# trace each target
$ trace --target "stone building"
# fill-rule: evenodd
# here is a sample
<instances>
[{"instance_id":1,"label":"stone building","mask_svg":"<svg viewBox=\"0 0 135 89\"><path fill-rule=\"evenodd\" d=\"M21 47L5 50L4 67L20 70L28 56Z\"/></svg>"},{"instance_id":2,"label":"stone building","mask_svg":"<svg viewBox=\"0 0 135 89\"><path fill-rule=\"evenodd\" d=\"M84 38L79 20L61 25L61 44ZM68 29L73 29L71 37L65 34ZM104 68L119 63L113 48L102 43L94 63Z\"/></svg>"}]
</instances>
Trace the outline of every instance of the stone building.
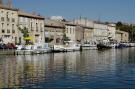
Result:
<instances>
[{"instance_id":1,"label":"stone building","mask_svg":"<svg viewBox=\"0 0 135 89\"><path fill-rule=\"evenodd\" d=\"M47 43L54 44L63 44L63 38L65 27L65 26L62 22L54 20L46 20L45 23L45 28L44 26L45 34L45 40Z\"/></svg>"},{"instance_id":2,"label":"stone building","mask_svg":"<svg viewBox=\"0 0 135 89\"><path fill-rule=\"evenodd\" d=\"M103 23L99 22L94 22L94 25L93 29L94 27L93 40L96 41L108 40L109 33L108 35L109 30L107 25Z\"/></svg>"},{"instance_id":3,"label":"stone building","mask_svg":"<svg viewBox=\"0 0 135 89\"><path fill-rule=\"evenodd\" d=\"M18 10L13 8L10 8L6 6L0 5L0 41L4 43L17 43L18 35L18 31L17 27L18 23Z\"/></svg>"},{"instance_id":4,"label":"stone building","mask_svg":"<svg viewBox=\"0 0 135 89\"><path fill-rule=\"evenodd\" d=\"M33 44L34 43L40 43L38 42L43 43L45 42L44 35L44 22L45 18L39 15L28 13L22 11L18 11L18 15L19 19L18 26L23 29L25 26L27 28L29 33L29 37ZM24 43L24 42L23 38L24 40L23 35L20 31L19 34L19 43Z\"/></svg>"},{"instance_id":5,"label":"stone building","mask_svg":"<svg viewBox=\"0 0 135 89\"><path fill-rule=\"evenodd\" d=\"M82 26L83 30L83 42L86 43L90 43L91 40L92 42L93 36L93 28L86 26Z\"/></svg>"},{"instance_id":6,"label":"stone building","mask_svg":"<svg viewBox=\"0 0 135 89\"><path fill-rule=\"evenodd\" d=\"M129 33L124 31L116 30L116 35L115 39L118 43L123 42L129 42Z\"/></svg>"},{"instance_id":7,"label":"stone building","mask_svg":"<svg viewBox=\"0 0 135 89\"><path fill-rule=\"evenodd\" d=\"M76 25L72 23L67 22L63 23L65 24L66 35L70 41L74 41L75 42L76 41L75 37L76 33Z\"/></svg>"}]
</instances>

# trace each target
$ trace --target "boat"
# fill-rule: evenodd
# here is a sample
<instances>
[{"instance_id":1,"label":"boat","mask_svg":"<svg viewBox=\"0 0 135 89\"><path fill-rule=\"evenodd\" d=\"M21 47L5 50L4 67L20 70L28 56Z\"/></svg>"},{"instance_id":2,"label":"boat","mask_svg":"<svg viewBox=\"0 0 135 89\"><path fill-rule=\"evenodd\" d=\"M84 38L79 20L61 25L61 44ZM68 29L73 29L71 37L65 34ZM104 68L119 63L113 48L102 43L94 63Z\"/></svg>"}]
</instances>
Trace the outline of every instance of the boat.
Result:
<instances>
[{"instance_id":1,"label":"boat","mask_svg":"<svg viewBox=\"0 0 135 89\"><path fill-rule=\"evenodd\" d=\"M18 45L17 47L17 51L16 49L15 54L20 55L29 55L33 54L33 51L32 46L34 45Z\"/></svg>"},{"instance_id":2,"label":"boat","mask_svg":"<svg viewBox=\"0 0 135 89\"><path fill-rule=\"evenodd\" d=\"M83 44L81 45L83 50L96 50L97 48L97 46L95 42L91 42L88 44Z\"/></svg>"},{"instance_id":3,"label":"boat","mask_svg":"<svg viewBox=\"0 0 135 89\"><path fill-rule=\"evenodd\" d=\"M118 44L114 47L117 48L127 48L129 46L125 43L116 43Z\"/></svg>"},{"instance_id":4,"label":"boat","mask_svg":"<svg viewBox=\"0 0 135 89\"><path fill-rule=\"evenodd\" d=\"M103 49L111 49L112 47L108 45L102 43L98 43L100 44L97 44L97 49L100 49L98 50Z\"/></svg>"},{"instance_id":5,"label":"boat","mask_svg":"<svg viewBox=\"0 0 135 89\"><path fill-rule=\"evenodd\" d=\"M64 49L63 45L53 45L52 50L52 52L64 52Z\"/></svg>"},{"instance_id":6,"label":"boat","mask_svg":"<svg viewBox=\"0 0 135 89\"><path fill-rule=\"evenodd\" d=\"M72 41L67 41L65 42L66 44L64 46L64 51L69 52L76 51L80 51L80 49L81 45L76 43Z\"/></svg>"},{"instance_id":7,"label":"boat","mask_svg":"<svg viewBox=\"0 0 135 89\"><path fill-rule=\"evenodd\" d=\"M34 54L42 54L46 53L51 52L51 48L48 43L36 43L34 44L32 49L33 49Z\"/></svg>"},{"instance_id":8,"label":"boat","mask_svg":"<svg viewBox=\"0 0 135 89\"><path fill-rule=\"evenodd\" d=\"M51 47L49 47L49 44L45 43L36 43L33 45L18 45L17 47L16 54L19 55L24 55L37 54L41 54L49 52L51 52Z\"/></svg>"}]
</instances>

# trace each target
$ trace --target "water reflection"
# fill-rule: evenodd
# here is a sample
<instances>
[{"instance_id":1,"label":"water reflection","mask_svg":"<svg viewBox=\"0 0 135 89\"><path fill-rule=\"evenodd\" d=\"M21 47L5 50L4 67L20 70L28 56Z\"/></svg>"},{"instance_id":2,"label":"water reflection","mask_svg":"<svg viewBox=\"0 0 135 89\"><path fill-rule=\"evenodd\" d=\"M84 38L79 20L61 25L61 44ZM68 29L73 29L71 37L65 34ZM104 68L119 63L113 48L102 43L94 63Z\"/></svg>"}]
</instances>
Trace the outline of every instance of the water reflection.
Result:
<instances>
[{"instance_id":1,"label":"water reflection","mask_svg":"<svg viewBox=\"0 0 135 89\"><path fill-rule=\"evenodd\" d=\"M103 51L91 50L89 50L81 52L61 53L51 54L39 55L35 55L29 56L31 55L21 56L0 56L0 88L6 88L21 89L19 88L26 89L34 88L53 89L63 89L67 88L74 89L89 89L89 88L93 89L112 88L112 89L119 88L123 88L123 85L126 85L126 88L131 88L135 87L135 77L134 79L135 71L135 57L134 52L135 54L135 49L133 48L129 48L131 49L125 49L115 50L115 49Z\"/></svg>"}]
</instances>

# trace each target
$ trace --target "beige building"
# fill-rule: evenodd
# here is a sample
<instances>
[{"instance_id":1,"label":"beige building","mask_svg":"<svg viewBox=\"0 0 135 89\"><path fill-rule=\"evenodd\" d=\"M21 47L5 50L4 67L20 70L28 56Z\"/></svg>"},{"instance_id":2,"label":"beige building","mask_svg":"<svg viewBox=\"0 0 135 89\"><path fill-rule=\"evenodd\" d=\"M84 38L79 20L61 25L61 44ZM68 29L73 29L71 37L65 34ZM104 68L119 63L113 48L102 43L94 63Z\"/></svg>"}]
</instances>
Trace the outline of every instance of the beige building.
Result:
<instances>
[{"instance_id":1,"label":"beige building","mask_svg":"<svg viewBox=\"0 0 135 89\"><path fill-rule=\"evenodd\" d=\"M93 37L93 28L85 26L82 26L83 30L83 35L84 33L83 40L84 43L90 43L88 42L92 41Z\"/></svg>"},{"instance_id":2,"label":"beige building","mask_svg":"<svg viewBox=\"0 0 135 89\"><path fill-rule=\"evenodd\" d=\"M0 5L0 38L1 40L0 41L4 43L17 43L18 35L17 24L18 26L18 16L17 9L9 8L10 7Z\"/></svg>"},{"instance_id":3,"label":"beige building","mask_svg":"<svg viewBox=\"0 0 135 89\"><path fill-rule=\"evenodd\" d=\"M45 29L44 27L45 33L45 40L47 43L56 44L63 44L63 37L64 33L63 35L65 28L65 26L62 22L54 20L46 20L45 23Z\"/></svg>"},{"instance_id":4,"label":"beige building","mask_svg":"<svg viewBox=\"0 0 135 89\"><path fill-rule=\"evenodd\" d=\"M41 16L35 14L27 13L22 11L18 11L19 22L17 23L19 23L19 27L23 29L25 26L28 30L30 39L32 42L33 43L40 43L38 42L43 43L45 42L44 35L44 22L45 18ZM24 42L23 38L24 40L23 35L20 31L18 34L19 34L19 43L24 43Z\"/></svg>"},{"instance_id":5,"label":"beige building","mask_svg":"<svg viewBox=\"0 0 135 89\"><path fill-rule=\"evenodd\" d=\"M108 27L106 24L98 22L94 22L94 31L93 35L94 33L93 37L94 39L92 40L97 41L108 40L108 35L109 37L108 32L109 32Z\"/></svg>"},{"instance_id":6,"label":"beige building","mask_svg":"<svg viewBox=\"0 0 135 89\"><path fill-rule=\"evenodd\" d=\"M129 36L128 32L127 32L116 30L116 35L115 39L118 43L121 42L129 42Z\"/></svg>"},{"instance_id":7,"label":"beige building","mask_svg":"<svg viewBox=\"0 0 135 89\"><path fill-rule=\"evenodd\" d=\"M65 25L66 35L70 41L74 41L75 42L76 41L75 37L76 31L76 25L71 23L66 22Z\"/></svg>"},{"instance_id":8,"label":"beige building","mask_svg":"<svg viewBox=\"0 0 135 89\"><path fill-rule=\"evenodd\" d=\"M78 25L76 27L75 34L76 32L75 37L77 43L82 43L84 39L84 31L82 26Z\"/></svg>"},{"instance_id":9,"label":"beige building","mask_svg":"<svg viewBox=\"0 0 135 89\"><path fill-rule=\"evenodd\" d=\"M79 18L81 19L77 19L73 21L73 22L81 27L78 28L83 30L79 32L83 32L79 34L83 34L83 38L81 42L85 43L89 43L92 39L93 41L93 35L94 37L93 31L94 33L93 25L94 27L94 21L86 19L87 18ZM78 34L80 33L76 32L78 33L77 36L79 36ZM78 30L77 29L77 31L78 31ZM80 36L80 37L81 37L82 36ZM77 38L78 38L79 37L77 37Z\"/></svg>"},{"instance_id":10,"label":"beige building","mask_svg":"<svg viewBox=\"0 0 135 89\"><path fill-rule=\"evenodd\" d=\"M92 40L93 34L93 28L87 26L76 24L70 22L66 22L68 23L65 23L66 31L66 35L71 41L78 42L78 41L87 43L90 42L91 38Z\"/></svg>"},{"instance_id":11,"label":"beige building","mask_svg":"<svg viewBox=\"0 0 135 89\"><path fill-rule=\"evenodd\" d=\"M108 25L108 36L109 40L113 40L111 41L115 40L116 34L115 36L116 30L116 25L112 23L106 25Z\"/></svg>"}]
</instances>

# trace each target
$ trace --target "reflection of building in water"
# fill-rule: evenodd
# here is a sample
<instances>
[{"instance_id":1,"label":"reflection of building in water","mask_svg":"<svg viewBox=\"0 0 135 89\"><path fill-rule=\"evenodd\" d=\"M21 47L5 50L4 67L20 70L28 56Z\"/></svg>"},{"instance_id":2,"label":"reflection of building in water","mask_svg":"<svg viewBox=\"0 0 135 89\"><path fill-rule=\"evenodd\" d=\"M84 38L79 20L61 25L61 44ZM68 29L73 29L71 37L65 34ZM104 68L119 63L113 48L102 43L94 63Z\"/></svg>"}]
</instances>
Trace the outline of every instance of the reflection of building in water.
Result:
<instances>
[{"instance_id":1,"label":"reflection of building in water","mask_svg":"<svg viewBox=\"0 0 135 89\"><path fill-rule=\"evenodd\" d=\"M1 83L0 84L0 88L10 88L8 87L13 88L15 87L15 86L19 84L19 70L20 70L17 64L16 58L15 60L13 56L13 58L11 57L9 58L7 58L3 60L1 60L2 63L0 69L1 67L0 73L1 71L0 77Z\"/></svg>"},{"instance_id":2,"label":"reflection of building in water","mask_svg":"<svg viewBox=\"0 0 135 89\"><path fill-rule=\"evenodd\" d=\"M38 86L38 83L44 79L45 75L45 62L44 58L40 58L40 60L38 60L39 56L27 56L29 57L21 56L16 57L18 58L13 57L9 57L5 59L6 58L0 60L1 61L0 68L0 88L16 88L18 89L23 86L36 86L34 87ZM27 58L30 58L30 60L27 60Z\"/></svg>"},{"instance_id":3,"label":"reflection of building in water","mask_svg":"<svg viewBox=\"0 0 135 89\"><path fill-rule=\"evenodd\" d=\"M77 58L77 53L74 53L70 52L72 53L58 54L60 55L54 54L54 60L53 65L56 70L61 70L69 72L75 72L76 70L76 63L77 59L76 56ZM78 51L78 53L79 53L79 52Z\"/></svg>"}]
</instances>

